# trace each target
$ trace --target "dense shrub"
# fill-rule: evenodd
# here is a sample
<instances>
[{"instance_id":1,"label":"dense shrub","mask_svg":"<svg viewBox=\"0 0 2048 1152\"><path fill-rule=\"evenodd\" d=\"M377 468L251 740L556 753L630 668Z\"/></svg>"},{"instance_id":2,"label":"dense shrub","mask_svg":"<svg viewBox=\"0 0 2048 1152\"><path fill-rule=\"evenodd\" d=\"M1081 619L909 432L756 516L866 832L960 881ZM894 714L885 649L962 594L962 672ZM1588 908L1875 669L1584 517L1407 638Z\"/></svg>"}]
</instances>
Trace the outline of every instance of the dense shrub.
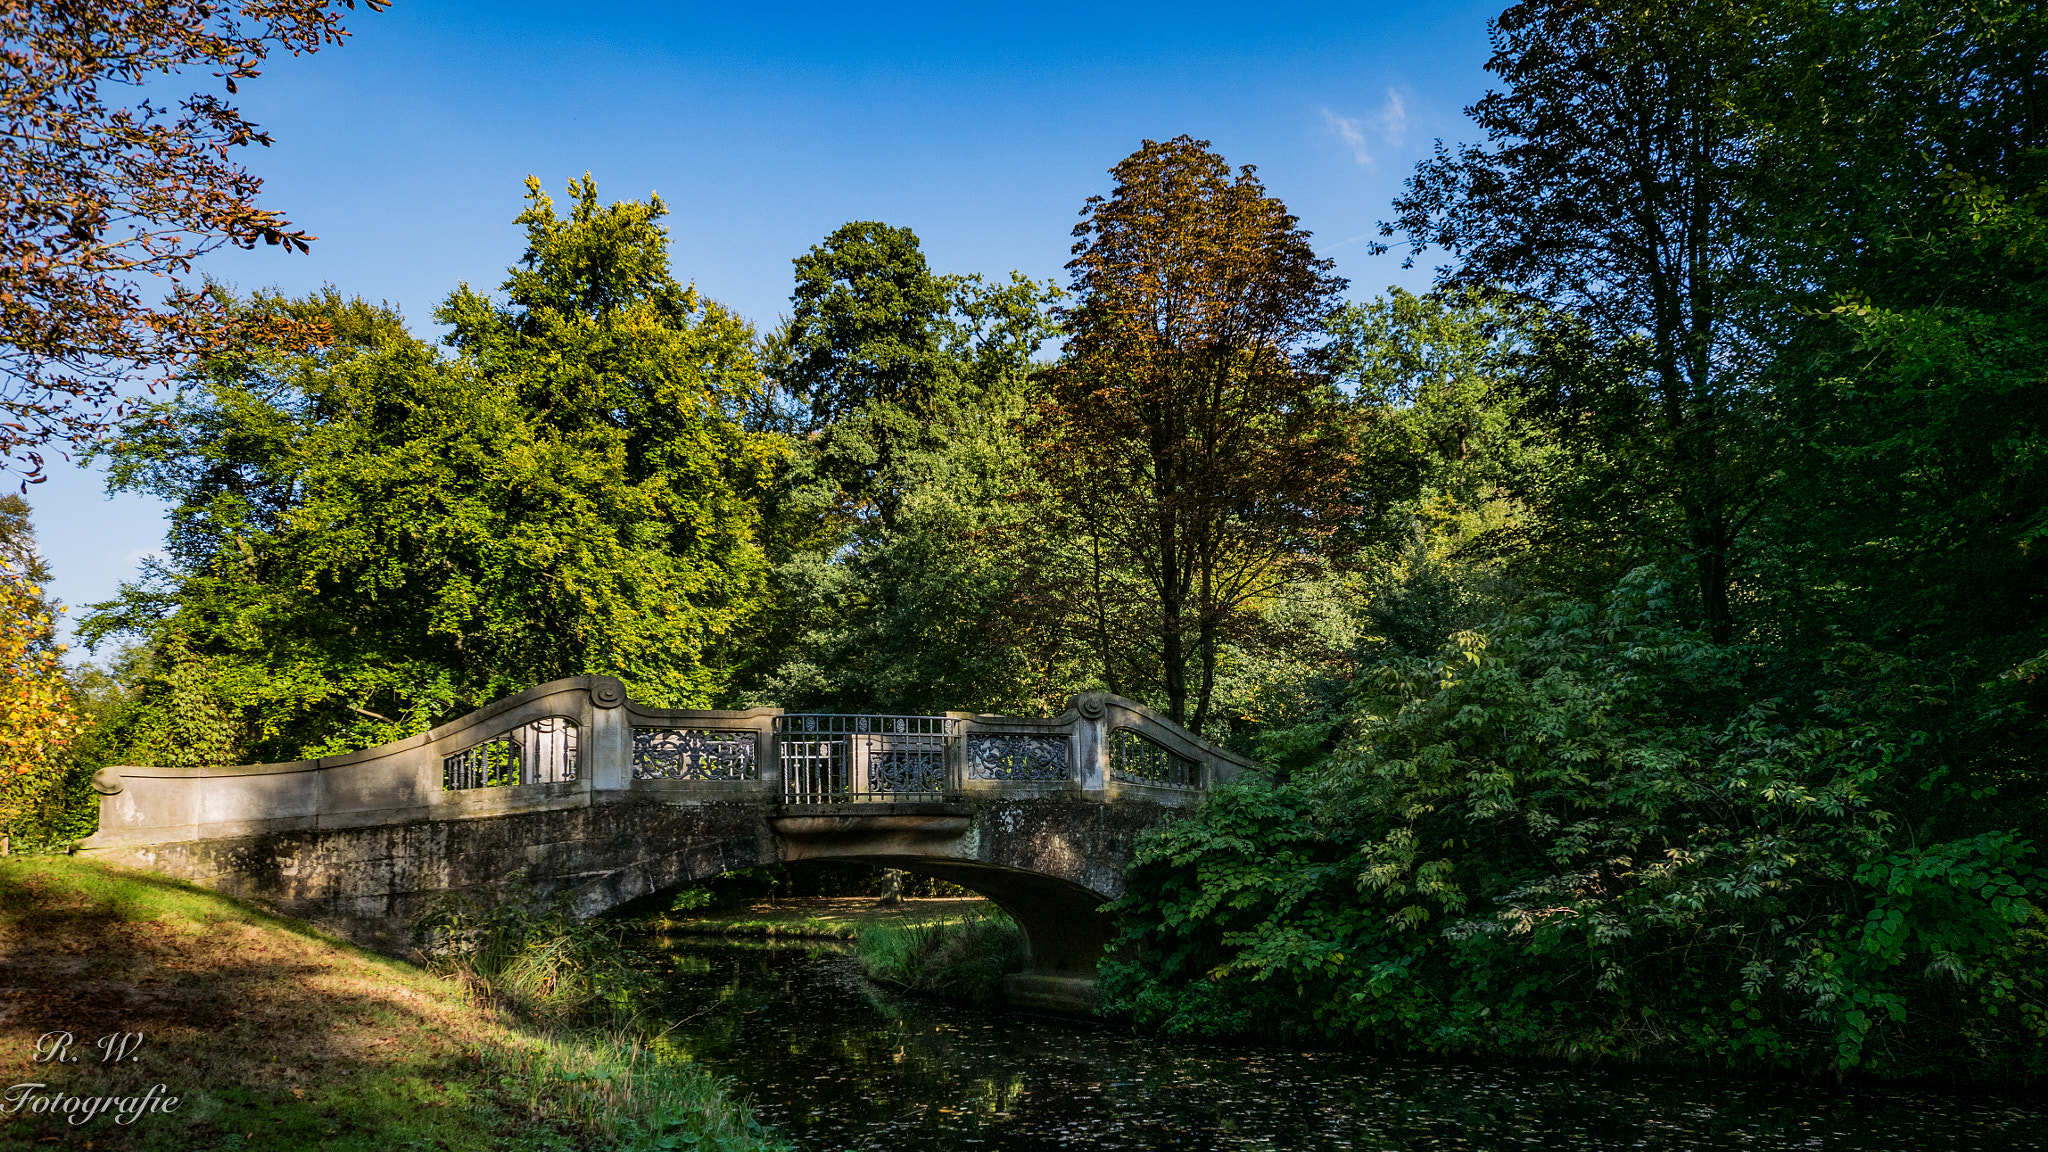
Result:
<instances>
[{"instance_id":1,"label":"dense shrub","mask_svg":"<svg viewBox=\"0 0 2048 1152\"><path fill-rule=\"evenodd\" d=\"M1645 570L1598 604L1541 598L1481 631L1459 634L1434 660L1389 661L1359 686L1348 736L1330 757L1283 786L1256 777L1216 793L1196 818L1163 827L1144 844L1120 908L1125 934L1105 976L1110 1008L1177 1032L1218 1033L1264 1028L1347 1036L1425 1050L1685 1059L1714 1064L1909 1073L1975 1069L2028 1075L2048 1069L2048 922L2039 903L2048 886L2035 847L1990 805L1931 801L1950 768L1944 743L1914 726L1916 702L1930 694L1909 669L1856 652L1839 655L1811 707L1739 702L1742 649L1709 644L1669 622L1666 588Z\"/></svg>"}]
</instances>

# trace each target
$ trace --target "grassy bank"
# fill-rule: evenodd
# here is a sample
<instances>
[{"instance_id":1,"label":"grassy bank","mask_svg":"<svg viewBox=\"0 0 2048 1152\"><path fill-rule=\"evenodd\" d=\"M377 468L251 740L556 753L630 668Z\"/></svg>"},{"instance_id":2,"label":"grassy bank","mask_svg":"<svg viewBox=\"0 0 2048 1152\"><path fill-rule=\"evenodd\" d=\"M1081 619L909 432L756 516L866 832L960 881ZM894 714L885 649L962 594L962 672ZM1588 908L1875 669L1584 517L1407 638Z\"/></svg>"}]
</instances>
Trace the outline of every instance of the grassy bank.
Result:
<instances>
[{"instance_id":1,"label":"grassy bank","mask_svg":"<svg viewBox=\"0 0 2048 1152\"><path fill-rule=\"evenodd\" d=\"M916 992L983 1005L1001 1002L1003 977L1023 970L1026 947L1021 929L1010 918L994 912L955 920L910 924L875 924L859 935L859 955L870 978Z\"/></svg>"},{"instance_id":2,"label":"grassy bank","mask_svg":"<svg viewBox=\"0 0 2048 1152\"><path fill-rule=\"evenodd\" d=\"M159 1083L179 1104L118 1125L105 1113L82 1125L28 1110L0 1112L0 1149L59 1146L141 1150L425 1148L467 1150L714 1148L734 1152L778 1147L711 1078L670 1047L541 1030L449 980L331 939L305 926L178 882L65 857L0 858L0 1063L11 1086L36 1081L74 1097L144 1097ZM67 1062L37 1062L38 1039L65 1030L75 1038ZM143 1037L129 1060L102 1062L98 1038L127 1033Z\"/></svg>"},{"instance_id":3,"label":"grassy bank","mask_svg":"<svg viewBox=\"0 0 2048 1152\"><path fill-rule=\"evenodd\" d=\"M853 897L820 897L756 901L716 912L673 911L646 921L648 927L665 932L722 935L857 940L872 926L909 927L928 924L955 923L987 915L994 907L980 898L910 898L893 905L879 905L873 897Z\"/></svg>"}]
</instances>

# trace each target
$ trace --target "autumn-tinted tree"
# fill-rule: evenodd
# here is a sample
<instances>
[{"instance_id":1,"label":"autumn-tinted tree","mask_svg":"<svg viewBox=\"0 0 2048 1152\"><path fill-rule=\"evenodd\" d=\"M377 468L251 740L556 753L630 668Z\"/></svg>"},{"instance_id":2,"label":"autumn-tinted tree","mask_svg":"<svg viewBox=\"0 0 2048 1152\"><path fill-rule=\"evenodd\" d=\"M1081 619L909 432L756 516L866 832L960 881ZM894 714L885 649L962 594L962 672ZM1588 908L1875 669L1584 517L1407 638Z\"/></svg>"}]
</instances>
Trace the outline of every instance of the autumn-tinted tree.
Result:
<instances>
[{"instance_id":1,"label":"autumn-tinted tree","mask_svg":"<svg viewBox=\"0 0 2048 1152\"><path fill-rule=\"evenodd\" d=\"M1145 145L1114 167L1115 191L1086 202L1069 266L1075 301L1060 313L1069 339L1038 415L1045 473L1100 563L1085 585L1097 608L1096 641L1108 685L1119 690L1138 676L1155 682L1173 718L1199 728L1207 721L1220 641L1247 604L1287 583L1292 562L1318 552L1338 521L1352 460L1347 406L1317 367L1314 349L1344 287L1279 200L1267 194L1249 166L1236 172L1203 142L1181 137Z\"/></svg>"},{"instance_id":2,"label":"autumn-tinted tree","mask_svg":"<svg viewBox=\"0 0 2048 1152\"><path fill-rule=\"evenodd\" d=\"M1503 83L1467 110L1488 141L1438 151L1416 171L1382 234L1405 235L1416 253L1433 244L1459 258L1438 276L1445 285L1509 288L1578 317L1587 327L1589 364L1553 364L1554 393L1569 428L1598 427L1578 508L1560 511L1584 548L1619 543L1641 556L1663 551L1686 555L1695 568L1701 613L1712 636L1726 640L1736 628L1730 595L1742 533L1754 518L1764 467L1745 433L1760 359L1748 317L1750 289L1768 269L1745 193L1752 147L1737 98L1753 78L1756 55L1743 39L1744 26L1720 0L1634 5L1598 0L1525 0L1492 22L1494 53L1487 66Z\"/></svg>"},{"instance_id":3,"label":"autumn-tinted tree","mask_svg":"<svg viewBox=\"0 0 2048 1152\"><path fill-rule=\"evenodd\" d=\"M312 238L255 201L262 182L231 159L232 149L271 141L225 100L275 51L309 53L343 39L342 15L356 0L248 0L226 4L189 0L108 3L103 0L0 0L0 414L0 455L34 479L41 469L40 445L89 436L102 427L122 382L161 374L220 344L232 334L220 304L182 281L197 257L220 246L268 244L303 251ZM209 70L226 91L188 94L172 108L154 86ZM171 300L154 304L144 290L151 277L165 278ZM109 95L125 87L137 97L124 102ZM363 0L371 11L388 7L388 0Z\"/></svg>"},{"instance_id":4,"label":"autumn-tinted tree","mask_svg":"<svg viewBox=\"0 0 2048 1152\"><path fill-rule=\"evenodd\" d=\"M79 722L52 632L52 620L41 585L10 564L0 567L0 834L17 837L40 831L63 783L67 752L79 736Z\"/></svg>"}]
</instances>

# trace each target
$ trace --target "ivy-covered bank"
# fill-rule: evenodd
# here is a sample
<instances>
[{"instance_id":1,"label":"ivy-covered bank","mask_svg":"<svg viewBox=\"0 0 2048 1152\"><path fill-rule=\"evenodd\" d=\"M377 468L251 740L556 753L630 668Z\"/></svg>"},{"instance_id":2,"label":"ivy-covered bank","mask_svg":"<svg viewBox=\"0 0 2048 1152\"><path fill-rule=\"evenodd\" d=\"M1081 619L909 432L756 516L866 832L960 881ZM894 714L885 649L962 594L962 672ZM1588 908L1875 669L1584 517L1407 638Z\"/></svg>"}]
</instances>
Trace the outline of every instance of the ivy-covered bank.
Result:
<instances>
[{"instance_id":1,"label":"ivy-covered bank","mask_svg":"<svg viewBox=\"0 0 2048 1152\"><path fill-rule=\"evenodd\" d=\"M1961 1076L2036 1076L2048 1069L2048 920L2042 855L1966 777L1955 738L1930 725L1942 707L1917 668L1845 655L1809 707L1786 700L1738 703L1749 652L1709 642L1670 622L1669 590L1643 571L1598 605L1553 598L1456 638L1432 659L1387 660L1355 685L1334 751L1282 782L1255 776L1215 794L1197 817L1159 829L1143 848L1119 911L1126 930L1106 977L1110 1009L1173 1032L1211 1034L1274 1030L1443 1052L1650 1059L1732 1067Z\"/></svg>"}]
</instances>

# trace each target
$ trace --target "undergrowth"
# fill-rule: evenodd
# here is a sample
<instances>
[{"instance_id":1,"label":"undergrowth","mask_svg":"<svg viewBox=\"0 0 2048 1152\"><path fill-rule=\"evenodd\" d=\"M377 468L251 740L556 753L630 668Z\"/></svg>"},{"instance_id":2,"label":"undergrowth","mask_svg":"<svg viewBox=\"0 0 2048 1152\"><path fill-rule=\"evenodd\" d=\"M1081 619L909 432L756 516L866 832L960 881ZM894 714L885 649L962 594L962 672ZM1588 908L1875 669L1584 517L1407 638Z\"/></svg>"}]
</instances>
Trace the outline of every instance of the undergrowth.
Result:
<instances>
[{"instance_id":1,"label":"undergrowth","mask_svg":"<svg viewBox=\"0 0 2048 1152\"><path fill-rule=\"evenodd\" d=\"M565 898L542 904L517 891L492 899L463 895L442 901L414 926L429 968L460 985L474 1002L506 1012L541 1032L532 1046L495 1052L485 1065L503 1082L524 1092L533 1115L552 1114L623 1149L751 1149L768 1142L744 1106L727 1099L722 1086L671 1042L648 1011L655 988L652 977L620 941L621 927L578 918Z\"/></svg>"}]
</instances>

